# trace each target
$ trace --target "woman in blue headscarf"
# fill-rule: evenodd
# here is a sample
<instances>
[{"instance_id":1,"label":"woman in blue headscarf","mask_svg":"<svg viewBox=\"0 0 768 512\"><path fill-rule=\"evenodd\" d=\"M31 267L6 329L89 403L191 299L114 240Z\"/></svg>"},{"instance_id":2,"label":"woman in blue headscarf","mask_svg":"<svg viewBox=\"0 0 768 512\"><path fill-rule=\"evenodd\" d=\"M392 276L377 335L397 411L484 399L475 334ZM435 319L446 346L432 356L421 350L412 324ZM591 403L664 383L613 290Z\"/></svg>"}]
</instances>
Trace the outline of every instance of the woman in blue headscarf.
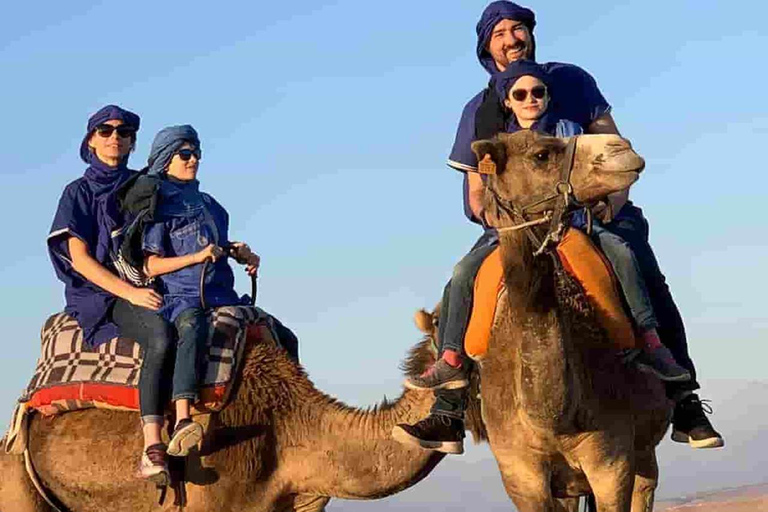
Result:
<instances>
[{"instance_id":1,"label":"woman in blue headscarf","mask_svg":"<svg viewBox=\"0 0 768 512\"><path fill-rule=\"evenodd\" d=\"M108 105L90 117L79 155L88 166L83 176L70 183L62 194L47 241L49 253L57 275L65 284L66 312L75 319L83 330L85 341L95 347L119 335L136 340L142 346L143 360L139 385L139 395L145 445L140 468L140 475L160 485L168 482L165 447L160 437L165 401L163 394L169 388L163 370L164 359L173 347L173 329L156 311L162 306L162 297L153 289L136 287L120 278L115 266L124 219L116 204L116 191L137 173L127 168L129 156L134 147L140 123L140 116L114 105Z\"/></svg>"}]
</instances>

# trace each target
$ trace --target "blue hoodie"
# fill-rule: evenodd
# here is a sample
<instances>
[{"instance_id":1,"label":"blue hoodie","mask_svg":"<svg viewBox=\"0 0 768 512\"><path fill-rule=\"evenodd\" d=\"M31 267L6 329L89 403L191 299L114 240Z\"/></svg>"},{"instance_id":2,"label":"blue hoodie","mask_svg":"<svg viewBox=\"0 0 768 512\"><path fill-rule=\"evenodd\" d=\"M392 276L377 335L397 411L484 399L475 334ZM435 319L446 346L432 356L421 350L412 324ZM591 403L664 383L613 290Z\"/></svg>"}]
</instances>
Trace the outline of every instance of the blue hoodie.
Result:
<instances>
[{"instance_id":1,"label":"blue hoodie","mask_svg":"<svg viewBox=\"0 0 768 512\"><path fill-rule=\"evenodd\" d=\"M585 130L595 120L606 113L610 112L610 107L600 91L593 77L580 67L570 64L551 62L540 65L550 76L550 87L554 101L550 106L560 119L569 119L579 124ZM486 49L493 27L502 19L510 19L526 24L533 37L533 30L536 24L534 13L530 10L505 0L499 0L488 5L482 14L476 28L477 38L476 54L480 63L491 77L499 73L492 58ZM447 162L448 166L462 172L477 172L477 161L470 144L475 140L475 116L478 108L482 103L487 89L483 89L466 104L462 113L453 147ZM468 201L468 181L465 175L464 182L464 213L472 222L479 223L472 213Z\"/></svg>"}]
</instances>

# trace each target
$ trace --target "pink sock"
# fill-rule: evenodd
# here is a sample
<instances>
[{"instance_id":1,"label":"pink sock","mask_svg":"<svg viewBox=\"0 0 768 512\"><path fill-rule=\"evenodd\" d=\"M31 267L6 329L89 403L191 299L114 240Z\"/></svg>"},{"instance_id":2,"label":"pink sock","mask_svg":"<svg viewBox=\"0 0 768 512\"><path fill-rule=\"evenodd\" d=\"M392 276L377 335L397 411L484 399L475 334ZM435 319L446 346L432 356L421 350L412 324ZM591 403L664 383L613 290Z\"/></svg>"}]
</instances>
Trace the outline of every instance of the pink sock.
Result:
<instances>
[{"instance_id":1,"label":"pink sock","mask_svg":"<svg viewBox=\"0 0 768 512\"><path fill-rule=\"evenodd\" d=\"M451 366L455 368L461 367L462 363L462 359L460 353L454 350L448 349L443 351L442 359L444 360Z\"/></svg>"},{"instance_id":2,"label":"pink sock","mask_svg":"<svg viewBox=\"0 0 768 512\"><path fill-rule=\"evenodd\" d=\"M661 341L655 328L651 328L641 332L641 337L645 345L648 349L653 350L663 347Z\"/></svg>"}]
</instances>

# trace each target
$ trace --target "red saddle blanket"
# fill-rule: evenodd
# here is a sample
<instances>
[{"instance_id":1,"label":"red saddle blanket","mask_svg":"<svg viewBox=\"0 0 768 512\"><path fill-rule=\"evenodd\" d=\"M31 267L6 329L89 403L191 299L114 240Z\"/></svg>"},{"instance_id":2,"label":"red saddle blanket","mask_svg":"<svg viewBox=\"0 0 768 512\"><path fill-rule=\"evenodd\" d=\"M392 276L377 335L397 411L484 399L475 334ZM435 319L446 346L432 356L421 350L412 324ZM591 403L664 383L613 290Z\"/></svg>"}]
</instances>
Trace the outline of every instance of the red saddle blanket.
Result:
<instances>
[{"instance_id":1,"label":"red saddle blanket","mask_svg":"<svg viewBox=\"0 0 768 512\"><path fill-rule=\"evenodd\" d=\"M41 330L42 349L33 377L20 401L27 408L33 408L45 415L54 415L66 411L96 407L138 411L138 384L142 360L139 345L128 338L116 338L95 348L84 343L82 333L76 321L64 313L52 315ZM247 339L277 343L270 316L259 308L243 306L215 308L210 315L210 329L204 357L205 368L200 386L200 400L194 405L198 413L218 410L226 404L231 386L237 374Z\"/></svg>"}]
</instances>

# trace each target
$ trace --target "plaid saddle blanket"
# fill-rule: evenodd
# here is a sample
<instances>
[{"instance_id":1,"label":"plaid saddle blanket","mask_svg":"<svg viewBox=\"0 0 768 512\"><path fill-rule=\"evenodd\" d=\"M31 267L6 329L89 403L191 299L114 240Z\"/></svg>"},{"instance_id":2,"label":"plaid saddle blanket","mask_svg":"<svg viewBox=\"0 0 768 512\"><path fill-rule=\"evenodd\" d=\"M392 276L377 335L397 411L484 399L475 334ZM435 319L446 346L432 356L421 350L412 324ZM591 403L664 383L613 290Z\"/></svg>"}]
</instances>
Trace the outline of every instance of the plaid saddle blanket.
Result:
<instances>
[{"instance_id":1,"label":"plaid saddle blanket","mask_svg":"<svg viewBox=\"0 0 768 512\"><path fill-rule=\"evenodd\" d=\"M138 386L142 357L138 344L127 338L115 338L95 348L84 343L82 333L76 321L64 313L58 313L48 318L41 331L42 349L34 374L20 401L27 408L33 408L45 415L54 415L66 411L96 407L129 410L138 410ZM210 329L203 362L204 368L200 385L200 399L194 408L199 412L218 410L226 404L231 384L238 372L247 338L278 343L271 317L260 308L244 306L228 306L214 309L210 315Z\"/></svg>"}]
</instances>

